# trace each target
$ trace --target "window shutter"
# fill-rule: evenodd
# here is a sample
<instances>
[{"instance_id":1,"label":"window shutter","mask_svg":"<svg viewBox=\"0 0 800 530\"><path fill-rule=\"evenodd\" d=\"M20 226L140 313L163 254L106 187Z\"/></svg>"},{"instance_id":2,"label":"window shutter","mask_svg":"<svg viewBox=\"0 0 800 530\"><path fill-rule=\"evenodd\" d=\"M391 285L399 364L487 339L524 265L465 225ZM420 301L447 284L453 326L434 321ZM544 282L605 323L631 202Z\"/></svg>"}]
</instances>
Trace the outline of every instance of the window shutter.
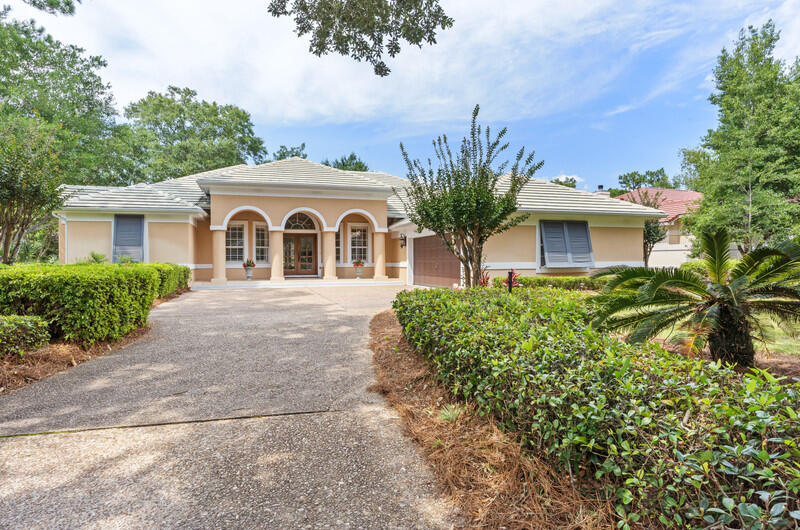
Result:
<instances>
[{"instance_id":1,"label":"window shutter","mask_svg":"<svg viewBox=\"0 0 800 530\"><path fill-rule=\"evenodd\" d=\"M571 257L571 262L577 264L591 264L593 261L591 243L588 228L588 223L580 221L567 221L565 224L567 233Z\"/></svg>"},{"instance_id":2,"label":"window shutter","mask_svg":"<svg viewBox=\"0 0 800 530\"><path fill-rule=\"evenodd\" d=\"M115 224L113 261L118 262L120 256L130 256L131 260L135 262L139 262L143 261L143 231L144 217L140 215L115 215Z\"/></svg>"},{"instance_id":3,"label":"window shutter","mask_svg":"<svg viewBox=\"0 0 800 530\"><path fill-rule=\"evenodd\" d=\"M569 259L568 250L563 223L562 222L542 221L541 226L542 235L545 253L545 265L569 264Z\"/></svg>"}]
</instances>

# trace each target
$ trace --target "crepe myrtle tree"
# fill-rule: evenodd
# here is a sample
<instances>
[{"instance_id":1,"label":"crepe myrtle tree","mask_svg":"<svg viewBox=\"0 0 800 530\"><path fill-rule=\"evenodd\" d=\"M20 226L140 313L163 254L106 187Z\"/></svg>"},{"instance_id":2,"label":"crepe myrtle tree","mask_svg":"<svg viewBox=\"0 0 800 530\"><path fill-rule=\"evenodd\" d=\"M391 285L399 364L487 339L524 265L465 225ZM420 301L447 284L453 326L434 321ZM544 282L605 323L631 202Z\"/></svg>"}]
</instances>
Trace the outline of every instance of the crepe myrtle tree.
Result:
<instances>
[{"instance_id":1,"label":"crepe myrtle tree","mask_svg":"<svg viewBox=\"0 0 800 530\"><path fill-rule=\"evenodd\" d=\"M425 166L418 159L412 160L401 142L401 152L408 169L409 186L395 192L403 203L411 222L417 225L418 232L427 229L435 233L463 265L466 287L479 286L483 265L483 247L491 236L505 231L523 222L528 216L517 212L517 198L521 190L535 172L543 166L543 161L534 162L534 151L527 155L523 146L518 152L508 172L508 160L498 164L497 160L510 145L502 142L508 131L505 127L493 138L489 126L484 129L477 123L479 108L477 104L473 112L469 136L464 138L456 155L452 153L445 134L432 141L439 167L434 169L430 158Z\"/></svg>"},{"instance_id":2,"label":"crepe myrtle tree","mask_svg":"<svg viewBox=\"0 0 800 530\"><path fill-rule=\"evenodd\" d=\"M63 203L60 187L62 176L54 146L57 140L56 127L39 119L12 114L0 117L0 263L10 264L15 261L26 234L34 232L54 222L51 212Z\"/></svg>"},{"instance_id":3,"label":"crepe myrtle tree","mask_svg":"<svg viewBox=\"0 0 800 530\"><path fill-rule=\"evenodd\" d=\"M658 219L654 218L645 220L643 232L643 256L644 266L648 267L651 254L654 247L658 242L662 241L667 234L667 230L662 225ZM631 192L629 201L631 202L655 209L659 209L663 201L663 196L661 192L657 191L653 192L646 189L638 189Z\"/></svg>"}]
</instances>

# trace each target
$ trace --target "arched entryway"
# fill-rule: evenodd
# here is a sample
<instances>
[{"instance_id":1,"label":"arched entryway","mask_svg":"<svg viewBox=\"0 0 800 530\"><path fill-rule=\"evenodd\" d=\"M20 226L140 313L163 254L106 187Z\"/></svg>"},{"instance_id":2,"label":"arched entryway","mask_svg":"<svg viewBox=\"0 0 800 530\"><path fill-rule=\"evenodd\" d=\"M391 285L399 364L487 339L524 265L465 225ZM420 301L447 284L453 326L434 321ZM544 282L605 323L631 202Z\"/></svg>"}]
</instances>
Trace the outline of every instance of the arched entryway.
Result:
<instances>
[{"instance_id":1,"label":"arched entryway","mask_svg":"<svg viewBox=\"0 0 800 530\"><path fill-rule=\"evenodd\" d=\"M303 211L298 211L288 216L283 227L283 272L285 276L314 276L319 275L321 247L321 230L319 222L313 218L310 214Z\"/></svg>"}]
</instances>

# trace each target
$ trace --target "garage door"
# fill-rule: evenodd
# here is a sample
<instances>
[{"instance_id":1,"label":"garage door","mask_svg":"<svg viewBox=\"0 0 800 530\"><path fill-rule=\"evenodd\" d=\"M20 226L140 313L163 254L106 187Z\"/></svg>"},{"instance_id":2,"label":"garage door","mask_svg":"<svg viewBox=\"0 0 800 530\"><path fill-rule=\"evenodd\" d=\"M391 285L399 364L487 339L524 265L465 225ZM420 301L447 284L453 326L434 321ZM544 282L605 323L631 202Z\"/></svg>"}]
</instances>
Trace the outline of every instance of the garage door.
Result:
<instances>
[{"instance_id":1,"label":"garage door","mask_svg":"<svg viewBox=\"0 0 800 530\"><path fill-rule=\"evenodd\" d=\"M448 249L438 236L425 237L413 239L413 266L414 284L418 285L440 287L450 287L460 282L460 262Z\"/></svg>"}]
</instances>

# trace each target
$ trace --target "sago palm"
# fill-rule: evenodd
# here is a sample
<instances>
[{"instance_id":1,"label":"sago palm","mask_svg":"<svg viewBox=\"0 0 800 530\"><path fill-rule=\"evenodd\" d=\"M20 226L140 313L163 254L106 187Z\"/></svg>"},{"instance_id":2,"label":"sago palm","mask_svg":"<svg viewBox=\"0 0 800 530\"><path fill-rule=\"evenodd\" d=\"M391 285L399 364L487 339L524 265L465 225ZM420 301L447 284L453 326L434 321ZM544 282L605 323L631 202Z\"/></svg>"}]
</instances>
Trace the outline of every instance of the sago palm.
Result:
<instances>
[{"instance_id":1,"label":"sago palm","mask_svg":"<svg viewBox=\"0 0 800 530\"><path fill-rule=\"evenodd\" d=\"M754 338L763 339L765 331L759 318L768 317L793 331L800 320L800 245L791 241L775 247L765 247L753 250L736 263L730 259L729 250L731 241L725 230L713 235L707 234L700 238L706 277L692 271L677 268L615 267L597 273L594 277L609 277L594 324L606 329L630 331L629 341L639 342L652 338L667 330L677 330L688 333L690 348L697 350L707 343L713 359L748 367L754 363Z\"/></svg>"}]
</instances>

